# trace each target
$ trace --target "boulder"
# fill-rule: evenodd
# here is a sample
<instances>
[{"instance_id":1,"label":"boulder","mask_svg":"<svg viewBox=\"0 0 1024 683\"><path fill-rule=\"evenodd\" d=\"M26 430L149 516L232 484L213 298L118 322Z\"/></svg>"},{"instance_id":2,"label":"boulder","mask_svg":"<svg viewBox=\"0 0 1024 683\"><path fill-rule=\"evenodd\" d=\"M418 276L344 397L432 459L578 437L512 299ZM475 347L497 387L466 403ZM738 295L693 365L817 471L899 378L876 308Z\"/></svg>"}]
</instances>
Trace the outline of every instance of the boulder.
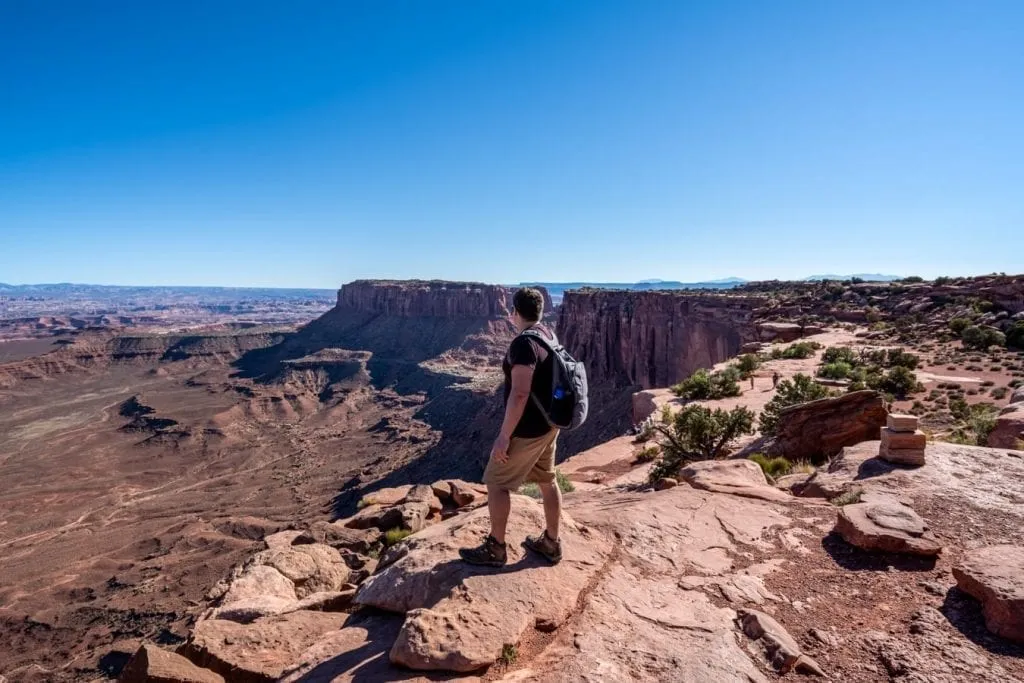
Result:
<instances>
[{"instance_id":1,"label":"boulder","mask_svg":"<svg viewBox=\"0 0 1024 683\"><path fill-rule=\"evenodd\" d=\"M486 509L475 510L429 527L390 550L381 561L382 568L361 586L355 603L408 615L390 655L393 662L421 669L467 671L490 665L499 657L505 644L518 643L524 631L540 622L558 627L574 610L580 592L597 573L611 550L605 539L577 527L570 518L564 517L561 538L566 558L572 558L553 567L515 542L544 527L543 510L536 500L514 494L508 532L509 567L502 569L475 568L458 560L458 548L477 545L490 528Z\"/></svg>"},{"instance_id":2,"label":"boulder","mask_svg":"<svg viewBox=\"0 0 1024 683\"><path fill-rule=\"evenodd\" d=\"M1015 389L1012 393L1010 399L1008 403L1011 405L1018 404L1024 404L1024 385Z\"/></svg>"},{"instance_id":3,"label":"boulder","mask_svg":"<svg viewBox=\"0 0 1024 683\"><path fill-rule=\"evenodd\" d=\"M753 640L758 641L765 651L768 660L779 672L786 673L792 669L801 655L801 650L795 639L772 617L755 609L740 609L738 613L739 624L746 635Z\"/></svg>"},{"instance_id":4,"label":"boulder","mask_svg":"<svg viewBox=\"0 0 1024 683\"><path fill-rule=\"evenodd\" d=\"M362 553L366 552L380 541L381 533L376 529L361 530L349 528L338 522L317 521L306 531L297 536L291 541L291 545L303 545L315 543L324 544L339 550L344 549Z\"/></svg>"},{"instance_id":5,"label":"boulder","mask_svg":"<svg viewBox=\"0 0 1024 683\"><path fill-rule=\"evenodd\" d=\"M757 325L757 331L760 339L764 341L781 342L790 342L799 339L803 334L803 329L799 324L778 322L765 322Z\"/></svg>"},{"instance_id":6,"label":"boulder","mask_svg":"<svg viewBox=\"0 0 1024 683\"><path fill-rule=\"evenodd\" d=\"M240 601L264 598L277 598L293 602L297 600L294 583L274 567L261 564L255 564L247 567L241 575L232 582L227 592L223 597L222 604L227 604Z\"/></svg>"},{"instance_id":7,"label":"boulder","mask_svg":"<svg viewBox=\"0 0 1024 683\"><path fill-rule=\"evenodd\" d=\"M429 504L425 502L408 502L401 505L396 508L400 511L401 517L400 527L414 533L419 531L426 525L427 520L431 513L431 508Z\"/></svg>"},{"instance_id":8,"label":"boulder","mask_svg":"<svg viewBox=\"0 0 1024 683\"><path fill-rule=\"evenodd\" d=\"M993 634L1024 644L1024 547L1008 545L986 546L966 552L959 566L954 567L953 572L958 587L981 602L986 626Z\"/></svg>"},{"instance_id":9,"label":"boulder","mask_svg":"<svg viewBox=\"0 0 1024 683\"><path fill-rule=\"evenodd\" d=\"M427 505L429 510L429 514L440 512L442 508L441 500L435 494L432 487L427 485L414 485L410 490L403 501L405 503L423 503Z\"/></svg>"},{"instance_id":10,"label":"boulder","mask_svg":"<svg viewBox=\"0 0 1024 683\"><path fill-rule=\"evenodd\" d=\"M1002 410L997 418L995 425L986 442L989 447L1020 450L1024 450L1024 402L1010 404Z\"/></svg>"},{"instance_id":11,"label":"boulder","mask_svg":"<svg viewBox=\"0 0 1024 683\"><path fill-rule=\"evenodd\" d=\"M443 503L447 502L451 500L451 487L447 481L442 480L432 484L431 487L435 496Z\"/></svg>"},{"instance_id":12,"label":"boulder","mask_svg":"<svg viewBox=\"0 0 1024 683\"><path fill-rule=\"evenodd\" d=\"M349 578L349 569L336 549L323 544L302 544L284 549L263 551L253 558L253 563L275 568L294 584L294 592L297 598L303 598L315 592L338 590Z\"/></svg>"},{"instance_id":13,"label":"boulder","mask_svg":"<svg viewBox=\"0 0 1024 683\"><path fill-rule=\"evenodd\" d=\"M247 683L270 683L279 679L285 670L295 662L302 653L326 633L340 628L346 618L347 614L315 611L295 611L287 614L261 618L248 625L217 619L199 620L182 650L191 660L221 674L231 681L243 681Z\"/></svg>"},{"instance_id":14,"label":"boulder","mask_svg":"<svg viewBox=\"0 0 1024 683\"><path fill-rule=\"evenodd\" d=\"M366 507L372 505L379 505L385 507L393 506L403 502L410 491L414 487L411 485L397 486L399 487L384 488L364 495L359 503L360 507Z\"/></svg>"},{"instance_id":15,"label":"boulder","mask_svg":"<svg viewBox=\"0 0 1024 683\"><path fill-rule=\"evenodd\" d=\"M396 507L386 507L379 505L372 504L361 509L353 516L343 521L344 526L354 529L370 529L374 528L384 531L400 526L402 522L402 512Z\"/></svg>"},{"instance_id":16,"label":"boulder","mask_svg":"<svg viewBox=\"0 0 1024 683\"><path fill-rule=\"evenodd\" d=\"M118 679L119 683L224 683L224 677L214 672L197 666L183 656L164 650L150 644L143 644L132 657L122 671Z\"/></svg>"},{"instance_id":17,"label":"boulder","mask_svg":"<svg viewBox=\"0 0 1024 683\"><path fill-rule=\"evenodd\" d=\"M449 483L452 499L457 508L466 507L481 502L485 502L487 497L486 488L482 485L474 485L461 480L450 480Z\"/></svg>"},{"instance_id":18,"label":"boulder","mask_svg":"<svg viewBox=\"0 0 1024 683\"><path fill-rule=\"evenodd\" d=\"M716 492L779 502L790 501L790 496L769 485L760 466L754 462L746 459L702 461L691 463L680 471L680 478L695 488Z\"/></svg>"},{"instance_id":19,"label":"boulder","mask_svg":"<svg viewBox=\"0 0 1024 683\"><path fill-rule=\"evenodd\" d=\"M263 540L267 549L285 548L291 545L297 537L301 536L303 532L296 530L285 530L265 537Z\"/></svg>"},{"instance_id":20,"label":"boulder","mask_svg":"<svg viewBox=\"0 0 1024 683\"><path fill-rule=\"evenodd\" d=\"M937 556L941 551L941 547L928 529L924 521L908 506L893 500L878 497L865 502L840 507L835 531L849 543L864 550L910 554L924 556Z\"/></svg>"},{"instance_id":21,"label":"boulder","mask_svg":"<svg viewBox=\"0 0 1024 683\"><path fill-rule=\"evenodd\" d=\"M654 489L658 491L669 489L674 487L678 485L678 480L672 478L664 477L657 480L654 484Z\"/></svg>"},{"instance_id":22,"label":"boulder","mask_svg":"<svg viewBox=\"0 0 1024 683\"><path fill-rule=\"evenodd\" d=\"M866 441L878 440L880 429L886 425L887 415L883 397L878 392L868 390L848 393L838 397L822 399L789 407L781 411L776 432L776 438L771 450L773 455L781 455L792 461L807 460L817 462L837 454L842 448Z\"/></svg>"},{"instance_id":23,"label":"boulder","mask_svg":"<svg viewBox=\"0 0 1024 683\"><path fill-rule=\"evenodd\" d=\"M656 396L655 392L648 390L643 390L632 394L632 424L638 425L644 422L649 417L655 413L657 409Z\"/></svg>"}]
</instances>

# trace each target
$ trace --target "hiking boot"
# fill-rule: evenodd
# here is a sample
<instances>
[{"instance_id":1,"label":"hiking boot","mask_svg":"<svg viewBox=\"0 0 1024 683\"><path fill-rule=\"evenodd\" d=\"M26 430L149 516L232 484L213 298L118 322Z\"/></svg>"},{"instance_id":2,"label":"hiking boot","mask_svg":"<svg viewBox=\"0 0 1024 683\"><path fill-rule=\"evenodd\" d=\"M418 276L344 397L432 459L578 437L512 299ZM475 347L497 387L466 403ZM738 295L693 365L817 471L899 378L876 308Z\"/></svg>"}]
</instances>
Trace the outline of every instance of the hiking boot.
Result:
<instances>
[{"instance_id":1,"label":"hiking boot","mask_svg":"<svg viewBox=\"0 0 1024 683\"><path fill-rule=\"evenodd\" d=\"M524 545L529 549L543 556L549 563L556 564L562 560L562 549L560 540L555 540L550 537L545 530L542 534L535 537L529 537L524 541Z\"/></svg>"},{"instance_id":2,"label":"hiking boot","mask_svg":"<svg viewBox=\"0 0 1024 683\"><path fill-rule=\"evenodd\" d=\"M459 550L459 554L463 561L475 565L500 567L505 565L507 561L507 550L505 544L497 542L492 536L488 535L480 546L473 548L464 548Z\"/></svg>"}]
</instances>

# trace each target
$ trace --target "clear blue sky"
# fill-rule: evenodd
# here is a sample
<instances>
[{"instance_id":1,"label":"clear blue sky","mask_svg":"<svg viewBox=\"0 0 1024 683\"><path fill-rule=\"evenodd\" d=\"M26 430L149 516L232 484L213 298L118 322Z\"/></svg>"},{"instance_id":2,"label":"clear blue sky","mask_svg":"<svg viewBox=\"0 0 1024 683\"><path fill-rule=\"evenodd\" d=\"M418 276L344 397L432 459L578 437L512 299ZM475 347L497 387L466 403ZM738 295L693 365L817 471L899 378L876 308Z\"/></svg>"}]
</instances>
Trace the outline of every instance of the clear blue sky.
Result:
<instances>
[{"instance_id":1,"label":"clear blue sky","mask_svg":"<svg viewBox=\"0 0 1024 683\"><path fill-rule=\"evenodd\" d=\"M430 277L504 282L798 277L826 271L934 275L1024 271L1024 2L983 0L627 1L368 0L364 2L0 0L0 281L333 287L356 277Z\"/></svg>"}]
</instances>

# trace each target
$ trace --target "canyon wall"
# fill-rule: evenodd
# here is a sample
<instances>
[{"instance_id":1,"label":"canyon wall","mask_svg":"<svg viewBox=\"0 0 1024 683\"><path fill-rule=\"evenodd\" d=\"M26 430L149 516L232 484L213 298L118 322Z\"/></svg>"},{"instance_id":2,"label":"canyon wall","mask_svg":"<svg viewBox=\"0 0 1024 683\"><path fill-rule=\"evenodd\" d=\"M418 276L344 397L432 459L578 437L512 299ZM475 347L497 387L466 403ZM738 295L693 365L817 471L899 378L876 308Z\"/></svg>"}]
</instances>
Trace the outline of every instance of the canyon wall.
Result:
<instances>
[{"instance_id":1,"label":"canyon wall","mask_svg":"<svg viewBox=\"0 0 1024 683\"><path fill-rule=\"evenodd\" d=\"M580 290L567 292L561 306L558 327L562 343L580 360L585 362L591 383L600 387L665 387L684 379L697 368L710 366L737 354L743 344L756 340L754 312L764 301L762 297L668 291Z\"/></svg>"},{"instance_id":2,"label":"canyon wall","mask_svg":"<svg viewBox=\"0 0 1024 683\"><path fill-rule=\"evenodd\" d=\"M358 280L342 286L338 293L338 306L363 312L400 317L490 318L506 316L512 308L512 297L517 288L482 283L408 280L399 281L379 280ZM545 312L551 312L554 307L550 296L544 287L538 287L545 299Z\"/></svg>"}]
</instances>

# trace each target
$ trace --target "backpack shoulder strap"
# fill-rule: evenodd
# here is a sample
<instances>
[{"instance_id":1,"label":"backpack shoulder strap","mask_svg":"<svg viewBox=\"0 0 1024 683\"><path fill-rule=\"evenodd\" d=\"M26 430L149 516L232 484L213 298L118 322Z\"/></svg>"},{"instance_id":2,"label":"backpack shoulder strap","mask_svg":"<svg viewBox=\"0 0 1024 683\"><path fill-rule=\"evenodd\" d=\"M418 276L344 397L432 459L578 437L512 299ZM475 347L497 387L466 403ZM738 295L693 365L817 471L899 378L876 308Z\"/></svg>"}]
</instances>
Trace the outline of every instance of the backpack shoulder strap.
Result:
<instances>
[{"instance_id":1,"label":"backpack shoulder strap","mask_svg":"<svg viewBox=\"0 0 1024 683\"><path fill-rule=\"evenodd\" d=\"M521 332L519 336L529 337L535 339L546 347L548 351L556 353L562 348L554 332L550 332L551 337L550 339L540 331L533 328L529 328Z\"/></svg>"}]
</instances>

